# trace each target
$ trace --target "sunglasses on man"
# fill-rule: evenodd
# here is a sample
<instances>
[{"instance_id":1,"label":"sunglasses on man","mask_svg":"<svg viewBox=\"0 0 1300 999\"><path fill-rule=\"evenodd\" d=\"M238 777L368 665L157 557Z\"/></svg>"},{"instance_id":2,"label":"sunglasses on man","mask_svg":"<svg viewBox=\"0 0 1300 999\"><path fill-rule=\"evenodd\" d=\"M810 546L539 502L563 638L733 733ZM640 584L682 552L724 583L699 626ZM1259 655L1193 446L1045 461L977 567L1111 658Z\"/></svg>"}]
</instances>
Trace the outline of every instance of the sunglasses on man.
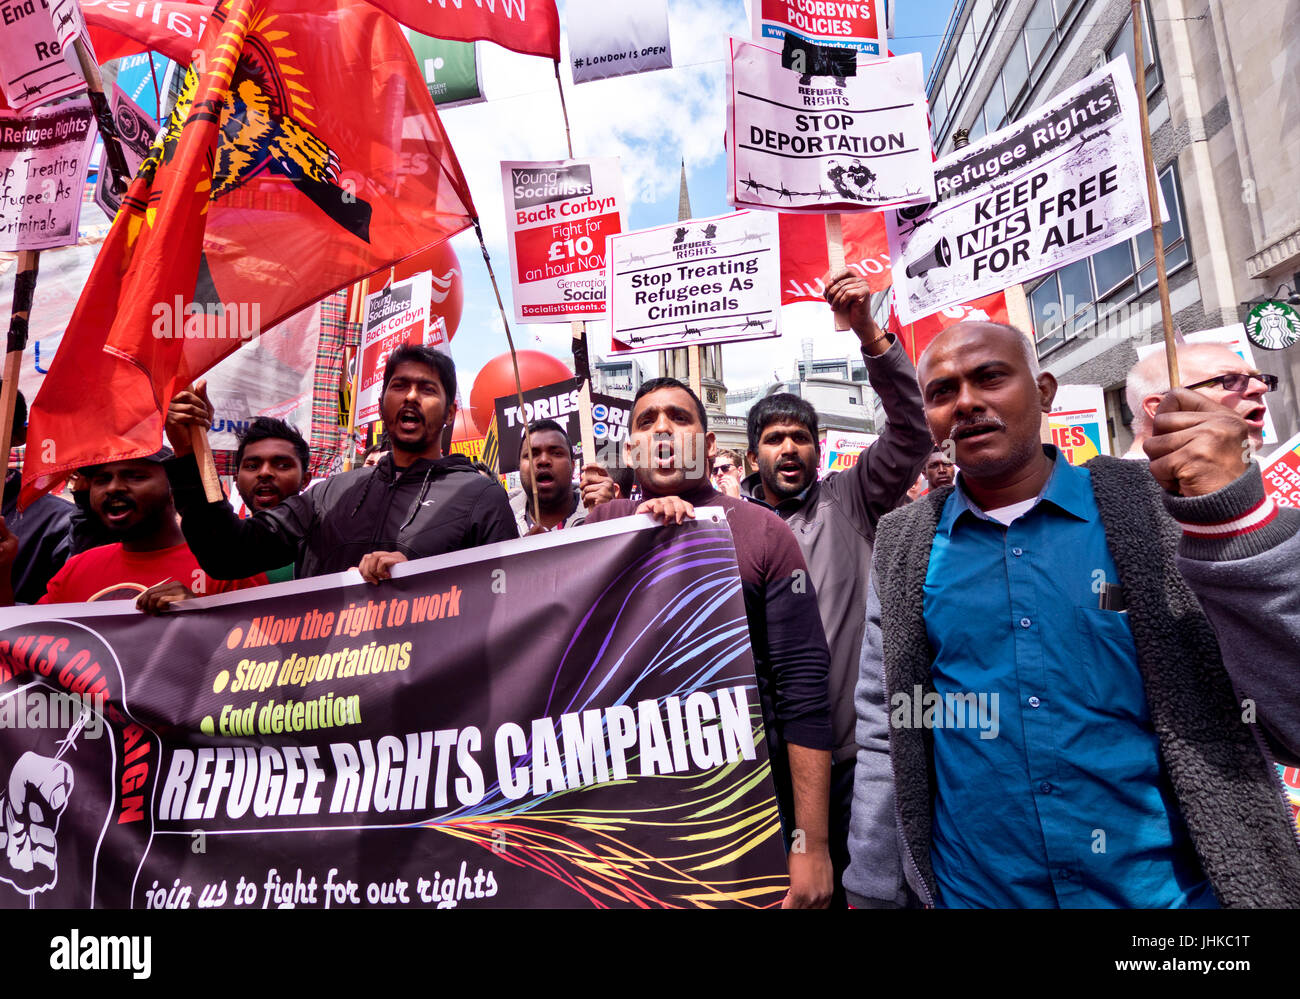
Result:
<instances>
[{"instance_id":1,"label":"sunglasses on man","mask_svg":"<svg viewBox=\"0 0 1300 999\"><path fill-rule=\"evenodd\" d=\"M718 475L727 473L737 466L733 463L721 463L723 464L718 464L713 467L713 474Z\"/></svg>"},{"instance_id":2,"label":"sunglasses on man","mask_svg":"<svg viewBox=\"0 0 1300 999\"><path fill-rule=\"evenodd\" d=\"M1265 386L1265 391L1275 391L1279 385L1279 379L1276 375L1257 372L1244 373L1238 372L1229 372L1183 387L1189 389L1195 389L1216 384L1220 385L1228 392L1245 392L1252 379L1261 381Z\"/></svg>"}]
</instances>

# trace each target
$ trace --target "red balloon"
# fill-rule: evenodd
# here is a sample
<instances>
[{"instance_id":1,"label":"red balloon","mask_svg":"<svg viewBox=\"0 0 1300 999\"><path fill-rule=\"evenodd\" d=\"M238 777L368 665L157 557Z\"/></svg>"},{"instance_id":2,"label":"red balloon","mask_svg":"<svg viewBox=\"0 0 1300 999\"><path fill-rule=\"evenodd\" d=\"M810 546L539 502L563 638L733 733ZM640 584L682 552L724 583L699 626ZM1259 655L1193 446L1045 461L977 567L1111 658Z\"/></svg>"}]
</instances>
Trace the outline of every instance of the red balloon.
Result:
<instances>
[{"instance_id":1,"label":"red balloon","mask_svg":"<svg viewBox=\"0 0 1300 999\"><path fill-rule=\"evenodd\" d=\"M463 308L463 275L458 258L449 241L444 241L395 265L395 280L400 281L425 271L432 271L432 288L431 311L433 316L441 316L446 322L449 340L453 338L461 319Z\"/></svg>"},{"instance_id":2,"label":"red balloon","mask_svg":"<svg viewBox=\"0 0 1300 999\"><path fill-rule=\"evenodd\" d=\"M487 362L478 374L470 394L471 415L478 426L486 427L491 423L496 399L517 392L510 353L505 353ZM517 352L521 384L524 391L572 378L572 372L562 361L547 353L534 350L522 350Z\"/></svg>"},{"instance_id":3,"label":"red balloon","mask_svg":"<svg viewBox=\"0 0 1300 999\"><path fill-rule=\"evenodd\" d=\"M485 434L478 428L468 409L463 407L457 410L453 428L452 442L458 442L482 438Z\"/></svg>"}]
</instances>

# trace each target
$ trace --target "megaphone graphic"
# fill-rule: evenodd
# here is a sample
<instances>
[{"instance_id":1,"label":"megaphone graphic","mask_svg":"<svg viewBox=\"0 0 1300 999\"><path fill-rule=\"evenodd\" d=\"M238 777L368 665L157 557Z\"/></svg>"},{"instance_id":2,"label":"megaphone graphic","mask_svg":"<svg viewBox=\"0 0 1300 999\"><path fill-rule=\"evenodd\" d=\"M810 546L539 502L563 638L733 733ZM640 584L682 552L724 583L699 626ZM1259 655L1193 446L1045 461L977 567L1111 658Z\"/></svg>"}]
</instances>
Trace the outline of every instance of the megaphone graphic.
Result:
<instances>
[{"instance_id":1,"label":"megaphone graphic","mask_svg":"<svg viewBox=\"0 0 1300 999\"><path fill-rule=\"evenodd\" d=\"M906 267L906 277L913 278L918 277L937 267L949 267L952 262L952 257L949 240L943 236L929 253Z\"/></svg>"}]
</instances>

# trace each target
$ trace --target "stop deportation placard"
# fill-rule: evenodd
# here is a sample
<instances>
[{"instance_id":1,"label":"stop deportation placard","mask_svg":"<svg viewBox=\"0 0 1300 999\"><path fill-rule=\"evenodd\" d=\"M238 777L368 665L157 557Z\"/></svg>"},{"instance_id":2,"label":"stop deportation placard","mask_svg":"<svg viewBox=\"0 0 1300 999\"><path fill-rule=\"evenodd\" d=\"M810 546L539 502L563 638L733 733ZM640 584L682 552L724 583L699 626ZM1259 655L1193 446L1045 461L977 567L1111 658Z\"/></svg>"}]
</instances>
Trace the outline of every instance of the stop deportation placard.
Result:
<instances>
[{"instance_id":1,"label":"stop deportation placard","mask_svg":"<svg viewBox=\"0 0 1300 999\"><path fill-rule=\"evenodd\" d=\"M784 66L782 52L767 45L732 38L728 66L728 199L734 206L786 211L845 212L929 203L935 199L934 168L921 56L915 53L881 61L858 54L855 76L805 75Z\"/></svg>"},{"instance_id":2,"label":"stop deportation placard","mask_svg":"<svg viewBox=\"0 0 1300 999\"><path fill-rule=\"evenodd\" d=\"M582 160L507 162L501 164L516 321L542 323L600 318L605 315L605 250L608 237L625 229L621 172L617 157Z\"/></svg>"}]
</instances>

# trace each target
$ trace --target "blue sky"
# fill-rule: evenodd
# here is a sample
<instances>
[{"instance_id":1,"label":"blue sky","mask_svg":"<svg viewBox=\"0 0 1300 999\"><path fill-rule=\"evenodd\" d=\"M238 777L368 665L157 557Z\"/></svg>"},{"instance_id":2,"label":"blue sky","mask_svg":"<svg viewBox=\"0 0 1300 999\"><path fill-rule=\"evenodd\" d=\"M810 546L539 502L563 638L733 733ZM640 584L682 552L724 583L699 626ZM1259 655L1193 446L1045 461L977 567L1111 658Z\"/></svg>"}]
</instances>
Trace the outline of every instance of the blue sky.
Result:
<instances>
[{"instance_id":1,"label":"blue sky","mask_svg":"<svg viewBox=\"0 0 1300 999\"><path fill-rule=\"evenodd\" d=\"M563 65L575 156L620 156L631 228L638 229L676 220L680 161L686 161L693 214L698 217L727 213L723 129L726 107L724 54L728 35L749 36L747 6L742 0L669 0L673 69L574 86ZM522 57L485 43L479 47L487 102L443 112L443 119L469 181L508 310L510 291L499 169L500 160L560 159L567 151L552 65L544 59ZM763 382L775 372L786 378L804 337L812 336L817 356L847 356L856 346L851 334L836 334L825 306L806 304L783 308L781 339L724 347L724 373L730 390ZM508 348L476 239L471 230L452 241L463 267L466 306L452 349L466 394L483 364ZM896 0L895 54L921 52L927 75L953 6L953 0ZM570 363L568 323L514 327L516 347L546 350ZM587 325L592 354L606 352L610 341L606 323L593 321ZM657 374L655 354L638 355L647 374ZM566 0L559 0L562 25L566 14Z\"/></svg>"}]
</instances>

